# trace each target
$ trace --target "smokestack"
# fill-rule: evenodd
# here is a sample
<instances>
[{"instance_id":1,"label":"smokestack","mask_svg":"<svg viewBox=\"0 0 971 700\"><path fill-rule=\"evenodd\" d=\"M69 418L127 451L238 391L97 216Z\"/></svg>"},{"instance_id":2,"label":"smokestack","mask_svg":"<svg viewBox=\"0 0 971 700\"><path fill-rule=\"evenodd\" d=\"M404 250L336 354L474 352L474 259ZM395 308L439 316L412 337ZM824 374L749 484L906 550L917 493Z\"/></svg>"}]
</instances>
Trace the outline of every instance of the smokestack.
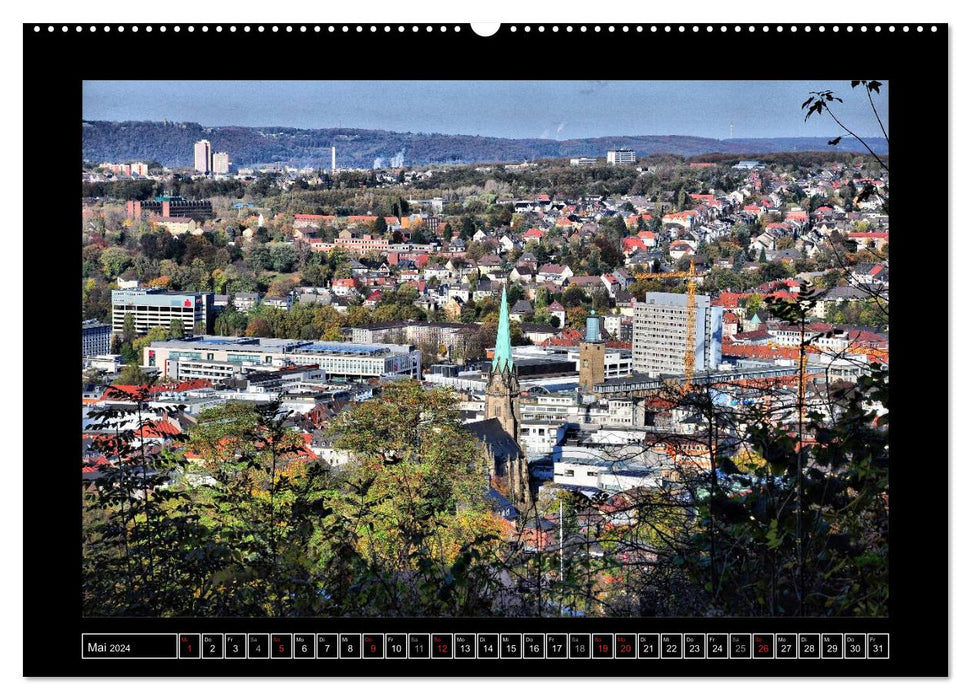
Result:
<instances>
[{"instance_id":1,"label":"smokestack","mask_svg":"<svg viewBox=\"0 0 971 700\"><path fill-rule=\"evenodd\" d=\"M336 172L336 146L332 146L331 151L331 172L332 174Z\"/></svg>"}]
</instances>

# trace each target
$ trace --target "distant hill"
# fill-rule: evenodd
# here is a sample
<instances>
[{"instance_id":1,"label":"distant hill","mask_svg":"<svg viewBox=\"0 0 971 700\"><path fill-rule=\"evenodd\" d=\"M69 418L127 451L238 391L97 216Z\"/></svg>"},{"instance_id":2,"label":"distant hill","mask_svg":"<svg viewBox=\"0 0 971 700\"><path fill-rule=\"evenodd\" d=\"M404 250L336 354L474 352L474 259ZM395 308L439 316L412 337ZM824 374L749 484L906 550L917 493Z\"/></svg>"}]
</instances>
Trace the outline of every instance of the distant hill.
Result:
<instances>
[{"instance_id":1,"label":"distant hill","mask_svg":"<svg viewBox=\"0 0 971 700\"><path fill-rule=\"evenodd\" d=\"M855 141L845 137L837 147L827 145L827 138L771 138L722 140L691 136L671 135L613 136L571 140L497 138L480 136L407 133L360 129L300 129L284 127L205 127L197 123L174 122L125 122L83 121L83 160L96 162L155 161L171 167L191 167L193 163L193 144L200 139L209 139L214 151L227 151L235 166L278 165L329 168L330 148L336 145L338 168L364 168L521 161L549 158L587 156L604 158L607 149L624 147L633 149L639 156L660 153L688 156L713 153L752 154L794 151L830 151L859 152L863 150ZM887 143L881 137L867 140L878 153L887 153Z\"/></svg>"}]
</instances>

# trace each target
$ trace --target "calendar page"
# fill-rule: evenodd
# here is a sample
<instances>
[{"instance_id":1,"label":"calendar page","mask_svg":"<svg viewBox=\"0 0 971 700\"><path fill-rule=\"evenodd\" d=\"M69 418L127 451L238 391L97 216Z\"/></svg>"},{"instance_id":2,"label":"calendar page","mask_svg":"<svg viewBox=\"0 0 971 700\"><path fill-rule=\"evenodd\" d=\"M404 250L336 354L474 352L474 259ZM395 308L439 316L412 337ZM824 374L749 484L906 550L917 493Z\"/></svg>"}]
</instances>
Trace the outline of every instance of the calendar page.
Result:
<instances>
[{"instance_id":1,"label":"calendar page","mask_svg":"<svg viewBox=\"0 0 971 700\"><path fill-rule=\"evenodd\" d=\"M865 676L946 674L946 655L924 643L946 629L947 456L939 433L945 402L929 349L946 347L946 307L926 285L943 275L924 247L946 240L948 25L505 24L489 35L468 25L169 24L25 25L25 147L33 176L25 190L29 356L47 358L38 383L81 365L81 422L62 380L43 390L44 409L66 417L24 437L58 469L27 459L27 482L45 505L25 501L27 550L49 553L26 573L25 608L51 618L31 624L26 675L782 675ZM82 326L82 341L49 342L52 317ZM67 267L68 288L37 277L40 262ZM41 75L40 58L54 54L79 58ZM890 226L897 232L891 289ZM931 507L918 484L939 494Z\"/></svg>"}]
</instances>

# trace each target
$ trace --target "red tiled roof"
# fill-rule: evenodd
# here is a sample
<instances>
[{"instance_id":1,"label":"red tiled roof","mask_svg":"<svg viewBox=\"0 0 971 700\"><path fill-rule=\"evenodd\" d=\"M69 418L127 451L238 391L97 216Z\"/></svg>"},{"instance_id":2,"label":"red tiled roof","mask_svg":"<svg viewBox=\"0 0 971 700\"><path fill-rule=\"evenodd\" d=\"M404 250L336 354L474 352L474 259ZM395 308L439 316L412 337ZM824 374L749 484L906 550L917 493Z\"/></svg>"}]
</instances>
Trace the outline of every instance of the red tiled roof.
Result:
<instances>
[{"instance_id":1,"label":"red tiled roof","mask_svg":"<svg viewBox=\"0 0 971 700\"><path fill-rule=\"evenodd\" d=\"M171 438L180 434L181 430L174 424L165 420L160 421L149 421L136 432L136 436L146 438Z\"/></svg>"},{"instance_id":2,"label":"red tiled roof","mask_svg":"<svg viewBox=\"0 0 971 700\"><path fill-rule=\"evenodd\" d=\"M182 392L212 387L211 381L204 379L194 379L180 382L176 384L168 384L151 386L127 385L113 385L106 387L101 399L102 401L111 399L118 400L125 400L147 389L147 394L157 394L167 392Z\"/></svg>"}]
</instances>

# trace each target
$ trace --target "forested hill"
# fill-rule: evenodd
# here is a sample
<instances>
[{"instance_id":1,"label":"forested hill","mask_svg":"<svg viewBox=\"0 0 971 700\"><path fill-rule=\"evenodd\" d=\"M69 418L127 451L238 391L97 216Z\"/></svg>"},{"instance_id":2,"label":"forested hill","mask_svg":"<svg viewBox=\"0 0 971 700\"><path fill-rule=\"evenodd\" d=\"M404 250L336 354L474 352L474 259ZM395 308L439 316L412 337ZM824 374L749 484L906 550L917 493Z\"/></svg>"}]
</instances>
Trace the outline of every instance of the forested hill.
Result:
<instances>
[{"instance_id":1,"label":"forested hill","mask_svg":"<svg viewBox=\"0 0 971 700\"><path fill-rule=\"evenodd\" d=\"M170 167L191 167L193 163L193 143L208 138L214 151L226 151L236 167L273 164L300 167L330 167L330 146L336 146L338 168L412 167L430 164L516 162L546 158L586 156L604 157L607 149L623 147L634 149L638 155L665 153L687 156L710 153L758 154L791 151L863 151L862 146L847 137L836 147L827 145L827 138L778 138L722 140L689 136L614 136L560 141L551 139L515 139L462 135L407 133L360 129L302 129L279 127L205 127L199 124L182 122L122 122L86 121L82 124L84 160L93 162L156 161ZM887 152L887 142L880 137L867 140L877 152Z\"/></svg>"}]
</instances>

